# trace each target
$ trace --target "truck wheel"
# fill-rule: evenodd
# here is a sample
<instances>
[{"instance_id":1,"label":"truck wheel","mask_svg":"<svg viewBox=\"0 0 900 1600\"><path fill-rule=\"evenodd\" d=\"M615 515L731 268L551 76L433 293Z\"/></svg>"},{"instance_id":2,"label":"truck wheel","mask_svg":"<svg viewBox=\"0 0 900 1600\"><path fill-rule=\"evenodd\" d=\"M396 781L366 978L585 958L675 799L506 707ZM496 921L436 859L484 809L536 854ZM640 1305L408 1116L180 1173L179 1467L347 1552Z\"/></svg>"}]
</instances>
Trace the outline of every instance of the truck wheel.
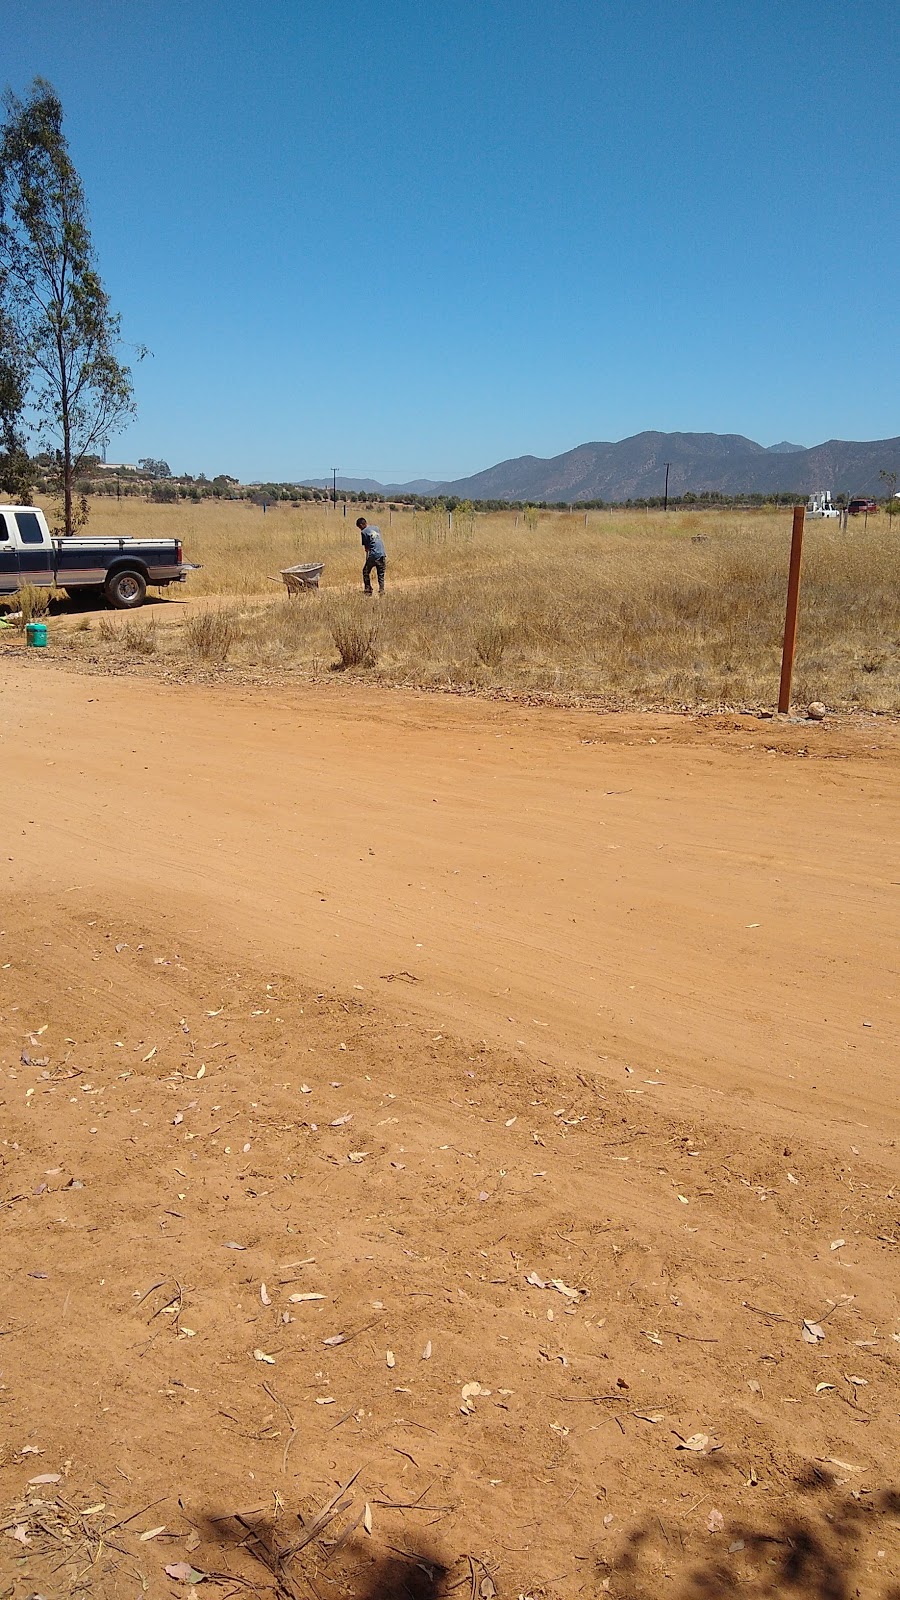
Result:
<instances>
[{"instance_id":1,"label":"truck wheel","mask_svg":"<svg viewBox=\"0 0 900 1600\"><path fill-rule=\"evenodd\" d=\"M113 574L105 583L105 592L110 605L116 609L133 609L142 605L146 595L146 581L139 572L131 570L120 570Z\"/></svg>"}]
</instances>

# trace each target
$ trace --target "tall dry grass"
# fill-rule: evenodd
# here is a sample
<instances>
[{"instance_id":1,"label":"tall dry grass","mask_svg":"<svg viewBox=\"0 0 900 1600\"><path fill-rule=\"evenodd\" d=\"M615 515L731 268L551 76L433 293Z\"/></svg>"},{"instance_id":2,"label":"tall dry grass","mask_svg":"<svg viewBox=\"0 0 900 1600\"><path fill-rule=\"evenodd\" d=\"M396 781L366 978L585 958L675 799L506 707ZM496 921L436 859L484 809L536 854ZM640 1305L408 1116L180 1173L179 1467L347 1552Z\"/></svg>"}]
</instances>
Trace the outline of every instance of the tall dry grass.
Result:
<instances>
[{"instance_id":1,"label":"tall dry grass","mask_svg":"<svg viewBox=\"0 0 900 1600\"><path fill-rule=\"evenodd\" d=\"M377 625L370 645L359 650L359 669L388 681L597 696L612 704L663 706L771 704L777 695L791 512L559 513L502 513L459 519L451 532L445 513L379 512L371 514L382 528L388 549L388 592L384 601L358 602L376 608ZM186 587L189 595L208 595L227 609L227 657L237 666L316 671L340 661L352 665L353 647L341 650L338 637L350 621L359 632L356 603L362 560L354 513L279 505L266 512L242 502L165 507L97 502L90 529L182 537L187 558L204 563ZM834 706L900 711L900 540L880 515L842 534L833 523L807 522L794 701L821 699ZM305 560L325 560L321 591L288 600L270 579L281 567ZM161 629L160 651L216 660L217 647L202 648L203 633L217 625L193 619L185 629Z\"/></svg>"}]
</instances>

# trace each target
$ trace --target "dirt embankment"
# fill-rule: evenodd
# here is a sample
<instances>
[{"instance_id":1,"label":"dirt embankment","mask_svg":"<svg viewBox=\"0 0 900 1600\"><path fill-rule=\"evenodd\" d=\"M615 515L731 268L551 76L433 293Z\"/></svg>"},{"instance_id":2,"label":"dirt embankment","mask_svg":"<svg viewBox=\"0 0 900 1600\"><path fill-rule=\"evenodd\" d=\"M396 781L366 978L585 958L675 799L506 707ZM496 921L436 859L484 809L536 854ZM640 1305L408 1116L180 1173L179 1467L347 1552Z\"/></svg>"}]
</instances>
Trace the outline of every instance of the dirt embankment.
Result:
<instances>
[{"instance_id":1,"label":"dirt embankment","mask_svg":"<svg viewBox=\"0 0 900 1600\"><path fill-rule=\"evenodd\" d=\"M900 1581L897 1338L896 886L887 844L897 817L897 738L879 725L817 731L580 717L352 693L292 700L92 681L39 668L12 675L1 690L7 903L0 921L0 1218L4 1233L0 1304L0 1594L187 1595L197 1571L211 1594L447 1593L640 1596L745 1593L892 1595Z\"/></svg>"}]
</instances>

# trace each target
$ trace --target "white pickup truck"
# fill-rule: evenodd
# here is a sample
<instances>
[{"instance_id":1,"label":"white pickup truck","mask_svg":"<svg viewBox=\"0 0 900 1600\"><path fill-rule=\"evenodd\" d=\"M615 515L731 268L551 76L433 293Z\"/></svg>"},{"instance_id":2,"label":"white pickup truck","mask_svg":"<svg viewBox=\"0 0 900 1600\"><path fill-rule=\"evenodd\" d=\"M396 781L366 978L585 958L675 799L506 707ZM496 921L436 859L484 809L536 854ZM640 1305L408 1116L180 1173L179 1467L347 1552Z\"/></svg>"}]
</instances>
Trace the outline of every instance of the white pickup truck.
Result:
<instances>
[{"instance_id":1,"label":"white pickup truck","mask_svg":"<svg viewBox=\"0 0 900 1600\"><path fill-rule=\"evenodd\" d=\"M0 505L0 596L12 593L26 584L94 592L118 609L134 609L144 603L148 585L161 586L184 581L194 566L184 561L180 539L134 539L122 537L52 537L44 513L34 507Z\"/></svg>"}]
</instances>

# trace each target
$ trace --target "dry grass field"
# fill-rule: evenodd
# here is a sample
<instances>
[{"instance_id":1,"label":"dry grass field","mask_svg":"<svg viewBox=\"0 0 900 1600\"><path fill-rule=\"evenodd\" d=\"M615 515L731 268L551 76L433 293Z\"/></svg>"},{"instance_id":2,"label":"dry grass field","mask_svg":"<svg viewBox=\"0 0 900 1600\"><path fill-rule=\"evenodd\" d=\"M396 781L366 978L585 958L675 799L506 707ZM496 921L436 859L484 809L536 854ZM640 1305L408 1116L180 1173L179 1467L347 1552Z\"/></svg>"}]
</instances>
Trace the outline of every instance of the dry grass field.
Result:
<instances>
[{"instance_id":1,"label":"dry grass field","mask_svg":"<svg viewBox=\"0 0 900 1600\"><path fill-rule=\"evenodd\" d=\"M374 511L389 549L388 593L383 606L361 597L357 509L275 506L266 512L246 502L169 506L98 501L92 506L91 532L181 536L187 558L202 565L184 590L166 591L166 597L208 597L209 607L171 610L185 625L174 629L163 607L126 619L115 614L70 635L71 647L85 654L176 657L316 675L337 663L366 670L380 681L596 698L606 705L659 708L772 705L777 690L791 511L518 513L455 516L452 532L443 512ZM881 513L841 534L835 523L807 522L794 702L822 699L832 708L900 709L900 593L897 537ZM325 560L321 593L289 602L272 579L281 567L304 560Z\"/></svg>"}]
</instances>

